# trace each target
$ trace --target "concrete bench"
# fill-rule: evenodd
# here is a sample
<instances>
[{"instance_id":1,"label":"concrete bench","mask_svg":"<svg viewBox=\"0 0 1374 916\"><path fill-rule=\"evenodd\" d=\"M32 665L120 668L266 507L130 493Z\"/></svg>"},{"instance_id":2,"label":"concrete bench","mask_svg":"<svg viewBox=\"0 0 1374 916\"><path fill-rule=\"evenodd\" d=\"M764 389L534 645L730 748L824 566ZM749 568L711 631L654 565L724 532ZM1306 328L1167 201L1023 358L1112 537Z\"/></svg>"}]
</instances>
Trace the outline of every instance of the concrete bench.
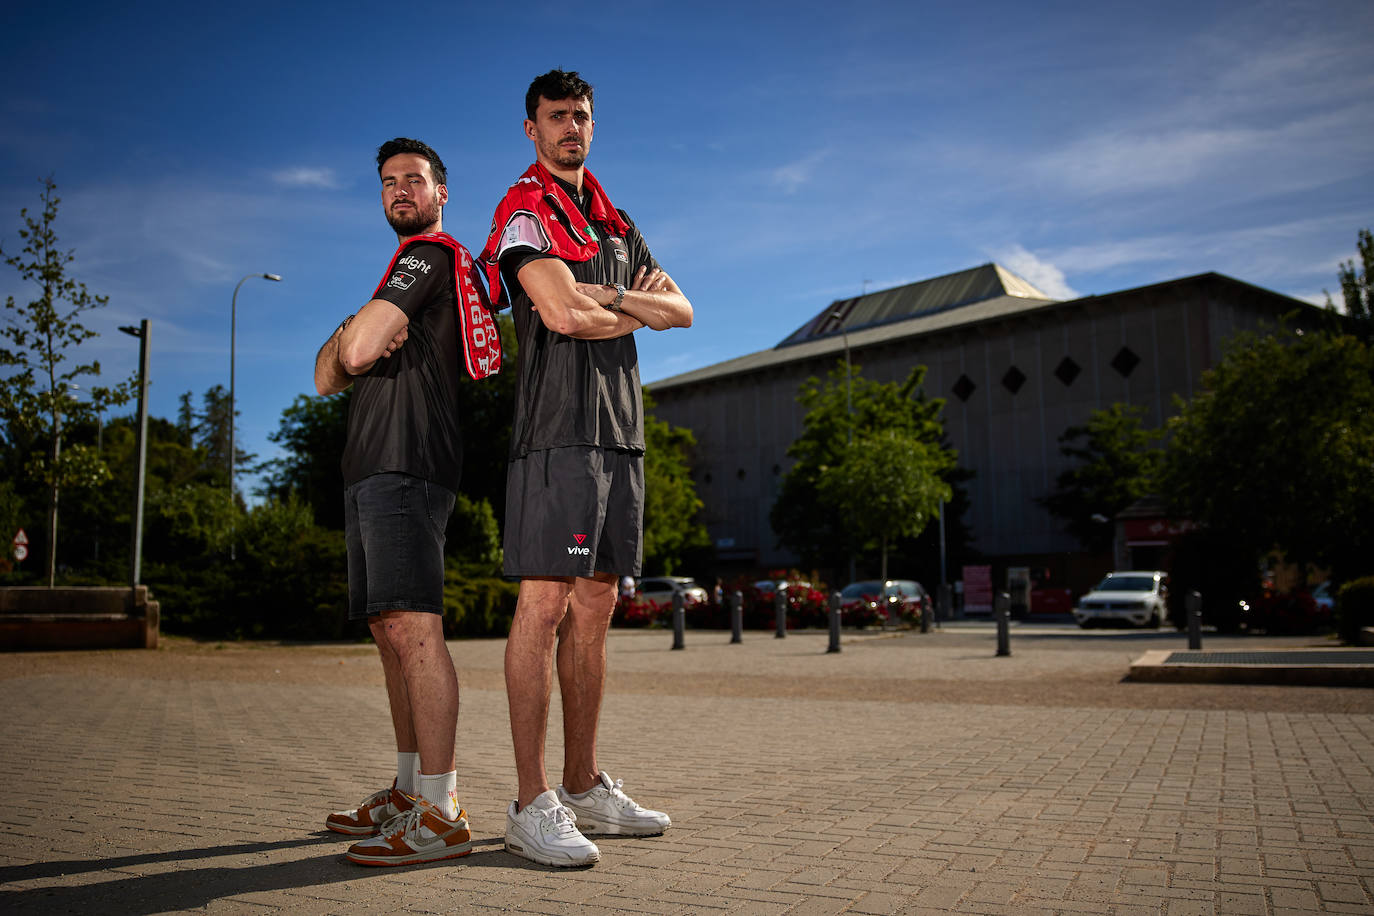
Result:
<instances>
[{"instance_id":1,"label":"concrete bench","mask_svg":"<svg viewBox=\"0 0 1374 916\"><path fill-rule=\"evenodd\" d=\"M160 610L158 602L149 599L147 586L141 585L134 589L127 587L0 587L0 650L102 648L156 648L158 644Z\"/></svg>"}]
</instances>

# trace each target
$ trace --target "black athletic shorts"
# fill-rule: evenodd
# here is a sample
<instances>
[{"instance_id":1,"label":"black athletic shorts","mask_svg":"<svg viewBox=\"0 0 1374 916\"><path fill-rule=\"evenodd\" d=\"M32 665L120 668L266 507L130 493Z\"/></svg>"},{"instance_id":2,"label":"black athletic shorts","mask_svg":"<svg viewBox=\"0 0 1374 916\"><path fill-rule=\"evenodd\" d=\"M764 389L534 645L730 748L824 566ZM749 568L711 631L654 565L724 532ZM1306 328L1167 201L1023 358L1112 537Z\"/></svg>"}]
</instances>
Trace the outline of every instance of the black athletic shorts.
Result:
<instances>
[{"instance_id":1,"label":"black athletic shorts","mask_svg":"<svg viewBox=\"0 0 1374 916\"><path fill-rule=\"evenodd\" d=\"M508 463L504 544L504 573L514 577L590 577L596 572L639 576L641 564L644 493L643 457L641 453L587 446L572 446L532 452Z\"/></svg>"}]
</instances>

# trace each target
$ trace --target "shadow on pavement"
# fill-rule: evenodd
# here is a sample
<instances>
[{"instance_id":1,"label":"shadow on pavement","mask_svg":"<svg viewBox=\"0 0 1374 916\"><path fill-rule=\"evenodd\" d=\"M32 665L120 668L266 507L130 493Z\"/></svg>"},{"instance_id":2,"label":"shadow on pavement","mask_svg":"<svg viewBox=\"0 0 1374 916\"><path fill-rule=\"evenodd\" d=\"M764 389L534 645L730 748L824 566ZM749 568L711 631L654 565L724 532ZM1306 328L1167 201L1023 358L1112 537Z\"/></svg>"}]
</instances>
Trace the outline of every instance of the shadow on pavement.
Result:
<instances>
[{"instance_id":1,"label":"shadow on pavement","mask_svg":"<svg viewBox=\"0 0 1374 916\"><path fill-rule=\"evenodd\" d=\"M144 865L253 854L318 845L334 846L330 854L270 864L184 868L144 875L124 874L113 879L72 886L48 886L0 893L0 909L7 913L104 912L141 915L202 908L213 901L244 895L373 879L396 873L443 867L499 867L550 872L563 870L540 865L504 851L504 836L475 839L473 853L464 857L399 868L367 868L351 863L343 857L349 839L323 832L298 840L207 847L101 859L52 861L0 868L0 885L133 868Z\"/></svg>"}]
</instances>

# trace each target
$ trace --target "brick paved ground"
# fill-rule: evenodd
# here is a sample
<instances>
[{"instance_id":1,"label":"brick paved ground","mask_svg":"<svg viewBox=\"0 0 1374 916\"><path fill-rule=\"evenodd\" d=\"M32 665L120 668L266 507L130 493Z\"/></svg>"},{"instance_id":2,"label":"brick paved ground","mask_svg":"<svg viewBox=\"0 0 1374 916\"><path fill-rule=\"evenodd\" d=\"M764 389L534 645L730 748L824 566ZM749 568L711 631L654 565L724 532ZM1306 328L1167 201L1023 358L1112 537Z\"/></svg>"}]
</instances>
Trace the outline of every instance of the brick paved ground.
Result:
<instances>
[{"instance_id":1,"label":"brick paved ground","mask_svg":"<svg viewBox=\"0 0 1374 916\"><path fill-rule=\"evenodd\" d=\"M341 858L348 840L322 830L322 817L389 783L394 758L378 664L370 647L212 647L174 641L162 651L0 655L0 774L12 792L0 815L0 909L7 913L510 912L555 913L1274 913L1374 911L1374 690L1121 683L1132 658L1180 637L1018 629L1011 659L994 659L991 631L949 628L940 633L848 638L841 655L826 655L824 635L747 634L744 646L728 646L728 635L689 633L686 652L669 651L670 633L614 633L611 643L612 678L603 722L602 763L639 801L671 812L675 826L662 838L600 840L604 860L591 870L563 871L536 866L503 852L504 808L515 788L498 641L452 643L463 682L458 785L478 846L469 858L406 869L363 869ZM562 759L557 712L550 728L549 760Z\"/></svg>"}]
</instances>

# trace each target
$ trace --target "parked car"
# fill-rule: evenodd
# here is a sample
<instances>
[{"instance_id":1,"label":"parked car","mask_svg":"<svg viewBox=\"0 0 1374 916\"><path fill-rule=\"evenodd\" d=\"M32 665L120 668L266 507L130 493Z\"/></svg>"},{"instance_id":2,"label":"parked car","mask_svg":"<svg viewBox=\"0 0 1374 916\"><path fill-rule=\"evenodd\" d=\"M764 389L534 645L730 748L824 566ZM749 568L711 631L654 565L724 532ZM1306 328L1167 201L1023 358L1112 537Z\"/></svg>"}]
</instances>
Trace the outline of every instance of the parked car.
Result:
<instances>
[{"instance_id":1,"label":"parked car","mask_svg":"<svg viewBox=\"0 0 1374 916\"><path fill-rule=\"evenodd\" d=\"M1089 592L1083 596L1072 610L1076 621L1083 629L1108 621L1158 628L1167 615L1168 573L1157 571L1115 571L1110 573Z\"/></svg>"},{"instance_id":2,"label":"parked car","mask_svg":"<svg viewBox=\"0 0 1374 916\"><path fill-rule=\"evenodd\" d=\"M753 583L762 599L771 601L776 593L778 580L763 579ZM811 582L796 580L787 580L782 583L789 591L795 588L811 589Z\"/></svg>"},{"instance_id":3,"label":"parked car","mask_svg":"<svg viewBox=\"0 0 1374 916\"><path fill-rule=\"evenodd\" d=\"M689 577L660 576L662 577L644 577L638 580L636 591L637 597L661 604L670 604L675 591L681 589L684 595L684 605L689 606L706 602L708 597L705 589L699 586Z\"/></svg>"},{"instance_id":4,"label":"parked car","mask_svg":"<svg viewBox=\"0 0 1374 916\"><path fill-rule=\"evenodd\" d=\"M862 580L850 584L840 591L842 610L851 610L863 606L880 613L891 624L905 617L919 621L923 613L929 613L932 607L932 599L920 583L913 580Z\"/></svg>"}]
</instances>

